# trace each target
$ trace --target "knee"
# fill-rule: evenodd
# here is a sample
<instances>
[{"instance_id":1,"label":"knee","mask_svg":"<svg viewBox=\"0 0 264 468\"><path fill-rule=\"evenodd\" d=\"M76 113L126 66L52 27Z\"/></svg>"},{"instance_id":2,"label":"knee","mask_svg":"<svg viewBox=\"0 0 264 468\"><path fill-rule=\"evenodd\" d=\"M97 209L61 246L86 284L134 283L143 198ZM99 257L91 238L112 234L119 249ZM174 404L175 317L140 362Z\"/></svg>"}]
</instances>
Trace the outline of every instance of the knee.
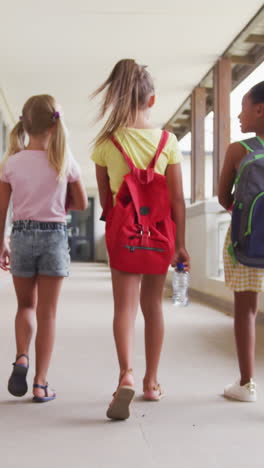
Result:
<instances>
[{"instance_id":1,"label":"knee","mask_svg":"<svg viewBox=\"0 0 264 468\"><path fill-rule=\"evenodd\" d=\"M162 301L160 300L154 300L151 298L149 298L146 300L141 301L141 307L142 313L145 319L146 320L150 319L151 320L156 315L160 315L162 312Z\"/></svg>"},{"instance_id":2,"label":"knee","mask_svg":"<svg viewBox=\"0 0 264 468\"><path fill-rule=\"evenodd\" d=\"M45 322L52 321L56 319L56 309L52 308L46 309L38 308L37 313L37 321L40 322Z\"/></svg>"},{"instance_id":3,"label":"knee","mask_svg":"<svg viewBox=\"0 0 264 468\"><path fill-rule=\"evenodd\" d=\"M26 313L35 312L36 304L29 301L18 302L17 314L22 314Z\"/></svg>"},{"instance_id":4,"label":"knee","mask_svg":"<svg viewBox=\"0 0 264 468\"><path fill-rule=\"evenodd\" d=\"M129 320L127 321L133 320L131 321L135 320L137 313L137 307L133 307L129 306L130 307L116 308L114 310L114 322L119 322L123 320Z\"/></svg>"}]
</instances>

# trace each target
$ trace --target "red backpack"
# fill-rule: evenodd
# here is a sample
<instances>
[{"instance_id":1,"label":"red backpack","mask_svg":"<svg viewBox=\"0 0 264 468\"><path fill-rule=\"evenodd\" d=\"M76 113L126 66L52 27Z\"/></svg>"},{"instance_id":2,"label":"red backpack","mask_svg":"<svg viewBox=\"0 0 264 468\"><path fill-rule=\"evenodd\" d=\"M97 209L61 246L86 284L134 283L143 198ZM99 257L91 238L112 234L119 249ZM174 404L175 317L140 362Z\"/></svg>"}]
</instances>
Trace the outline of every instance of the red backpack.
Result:
<instances>
[{"instance_id":1,"label":"red backpack","mask_svg":"<svg viewBox=\"0 0 264 468\"><path fill-rule=\"evenodd\" d=\"M120 271L142 274L165 274L173 258L175 251L175 224L171 217L171 206L165 176L154 172L155 165L168 139L169 133L163 130L157 150L155 155L145 170L137 168L116 139L112 136L111 140L122 154L130 169L129 173L124 176L124 180L116 196L116 204L109 212L106 218L106 242L110 260L110 267Z\"/></svg>"}]
</instances>

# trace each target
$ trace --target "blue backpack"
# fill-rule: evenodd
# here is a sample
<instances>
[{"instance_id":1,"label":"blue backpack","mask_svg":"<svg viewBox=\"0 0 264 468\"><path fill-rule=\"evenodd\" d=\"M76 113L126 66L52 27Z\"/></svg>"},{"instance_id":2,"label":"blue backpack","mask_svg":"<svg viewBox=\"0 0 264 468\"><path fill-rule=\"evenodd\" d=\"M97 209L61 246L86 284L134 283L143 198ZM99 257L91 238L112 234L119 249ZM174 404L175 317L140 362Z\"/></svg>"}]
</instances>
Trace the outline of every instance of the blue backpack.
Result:
<instances>
[{"instance_id":1,"label":"blue backpack","mask_svg":"<svg viewBox=\"0 0 264 468\"><path fill-rule=\"evenodd\" d=\"M264 142L259 136L239 142L249 151L241 161L235 181L234 200L231 225L231 243L229 247L229 252L234 261L236 260L244 265L259 268L264 268Z\"/></svg>"}]
</instances>

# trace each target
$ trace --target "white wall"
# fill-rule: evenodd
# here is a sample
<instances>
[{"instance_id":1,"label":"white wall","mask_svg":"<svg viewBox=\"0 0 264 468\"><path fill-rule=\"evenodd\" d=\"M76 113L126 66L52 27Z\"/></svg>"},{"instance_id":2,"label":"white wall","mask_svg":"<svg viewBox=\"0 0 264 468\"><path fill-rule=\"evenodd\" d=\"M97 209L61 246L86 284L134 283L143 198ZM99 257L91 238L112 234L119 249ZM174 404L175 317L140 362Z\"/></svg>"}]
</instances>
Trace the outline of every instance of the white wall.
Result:
<instances>
[{"instance_id":1,"label":"white wall","mask_svg":"<svg viewBox=\"0 0 264 468\"><path fill-rule=\"evenodd\" d=\"M190 200L191 196L191 167L190 154L185 151L183 153L182 172L183 182L184 196L186 200ZM213 180L212 173L213 175L212 153L206 153L205 156L205 198L208 199L212 197L212 188Z\"/></svg>"},{"instance_id":2,"label":"white wall","mask_svg":"<svg viewBox=\"0 0 264 468\"><path fill-rule=\"evenodd\" d=\"M4 121L7 126L11 128L14 124L14 120L13 115L9 107L1 88L0 89L0 111Z\"/></svg>"}]
</instances>

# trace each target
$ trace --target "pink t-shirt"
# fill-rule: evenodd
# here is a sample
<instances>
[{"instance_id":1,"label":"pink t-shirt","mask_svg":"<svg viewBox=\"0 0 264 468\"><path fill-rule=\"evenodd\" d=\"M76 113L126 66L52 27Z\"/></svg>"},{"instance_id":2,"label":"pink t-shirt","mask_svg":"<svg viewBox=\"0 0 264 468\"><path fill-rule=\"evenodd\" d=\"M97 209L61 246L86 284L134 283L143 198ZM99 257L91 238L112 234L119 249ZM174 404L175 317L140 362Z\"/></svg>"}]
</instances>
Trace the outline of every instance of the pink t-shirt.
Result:
<instances>
[{"instance_id":1,"label":"pink t-shirt","mask_svg":"<svg viewBox=\"0 0 264 468\"><path fill-rule=\"evenodd\" d=\"M29 220L59 222L65 222L66 213L65 206L67 183L77 181L80 177L80 170L76 161L73 158L70 165L69 174L61 180L57 180L57 172L49 165L46 151L30 150L23 150L7 158L3 172L1 176L1 180L10 184L12 188L13 216L13 221L20 220Z\"/></svg>"}]
</instances>

